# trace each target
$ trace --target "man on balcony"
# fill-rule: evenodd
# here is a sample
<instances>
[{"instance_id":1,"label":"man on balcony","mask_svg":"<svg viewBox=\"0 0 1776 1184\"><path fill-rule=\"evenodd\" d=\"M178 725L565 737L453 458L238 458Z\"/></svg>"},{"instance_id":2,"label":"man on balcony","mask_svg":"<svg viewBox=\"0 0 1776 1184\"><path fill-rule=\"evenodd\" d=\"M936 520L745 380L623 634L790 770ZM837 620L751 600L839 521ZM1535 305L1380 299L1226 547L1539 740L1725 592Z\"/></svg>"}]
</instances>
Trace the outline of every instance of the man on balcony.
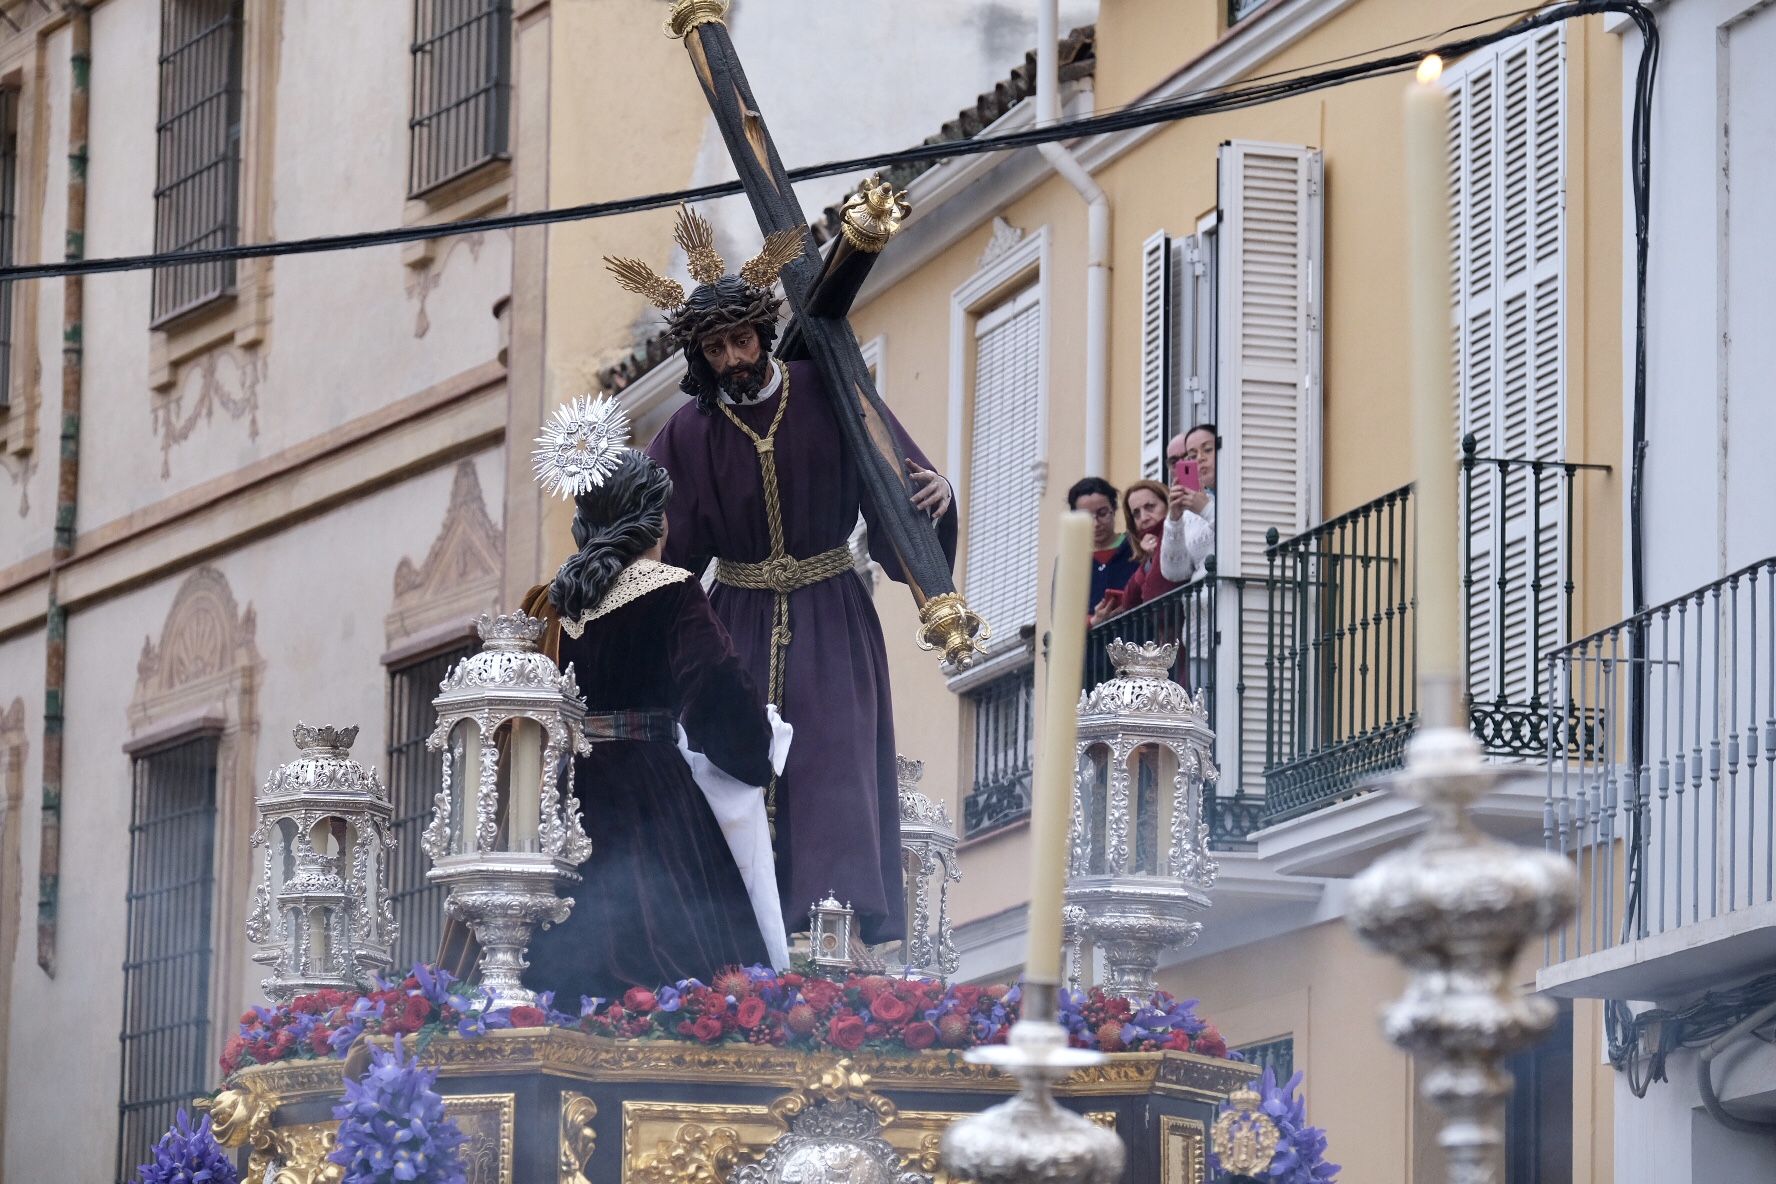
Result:
<instances>
[{"instance_id":1,"label":"man on balcony","mask_svg":"<svg viewBox=\"0 0 1776 1184\"><path fill-rule=\"evenodd\" d=\"M1215 424L1204 423L1172 438L1167 447L1167 472L1175 474L1180 462L1193 461L1197 468L1200 488L1191 489L1174 481L1169 488L1168 513L1163 529L1160 557L1160 572L1165 579L1174 583L1184 583L1203 575L1207 558L1215 551L1215 510L1214 497L1218 435Z\"/></svg>"}]
</instances>

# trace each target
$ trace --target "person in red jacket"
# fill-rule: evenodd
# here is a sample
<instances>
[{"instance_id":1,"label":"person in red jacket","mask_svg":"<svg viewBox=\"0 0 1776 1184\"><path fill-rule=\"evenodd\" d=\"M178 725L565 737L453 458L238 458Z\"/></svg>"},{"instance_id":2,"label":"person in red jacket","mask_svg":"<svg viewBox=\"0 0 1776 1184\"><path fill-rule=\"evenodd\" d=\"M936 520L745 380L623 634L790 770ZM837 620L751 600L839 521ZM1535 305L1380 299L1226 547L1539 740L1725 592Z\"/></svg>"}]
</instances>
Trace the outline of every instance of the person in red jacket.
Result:
<instances>
[{"instance_id":1,"label":"person in red jacket","mask_svg":"<svg viewBox=\"0 0 1776 1184\"><path fill-rule=\"evenodd\" d=\"M1177 585L1161 575L1159 558L1163 529L1168 507L1166 487L1155 481L1141 480L1131 484L1122 496L1122 512L1128 538L1137 561L1136 568L1120 591L1109 593L1096 604L1092 617L1094 625L1137 605L1154 599Z\"/></svg>"}]
</instances>

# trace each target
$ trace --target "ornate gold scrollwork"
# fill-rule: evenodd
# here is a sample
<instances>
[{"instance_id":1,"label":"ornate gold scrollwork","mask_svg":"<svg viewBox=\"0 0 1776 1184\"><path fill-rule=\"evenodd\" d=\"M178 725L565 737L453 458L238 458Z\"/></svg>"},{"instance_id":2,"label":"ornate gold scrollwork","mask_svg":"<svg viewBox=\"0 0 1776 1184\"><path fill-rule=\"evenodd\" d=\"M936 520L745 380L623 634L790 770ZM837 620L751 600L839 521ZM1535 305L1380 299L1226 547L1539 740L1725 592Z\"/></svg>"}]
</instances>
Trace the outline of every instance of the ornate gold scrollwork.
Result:
<instances>
[{"instance_id":1,"label":"ornate gold scrollwork","mask_svg":"<svg viewBox=\"0 0 1776 1184\"><path fill-rule=\"evenodd\" d=\"M596 1149L596 1133L593 1124L598 1112L596 1103L585 1095L565 1090L561 1096L560 1133L559 1184L588 1184L590 1177L587 1168Z\"/></svg>"},{"instance_id":2,"label":"ornate gold scrollwork","mask_svg":"<svg viewBox=\"0 0 1776 1184\"><path fill-rule=\"evenodd\" d=\"M273 1103L249 1089L234 1088L222 1091L214 1099L199 1099L195 1104L197 1109L208 1112L211 1120L211 1133L220 1145L230 1149L249 1147L248 1176L262 1181L268 1167L278 1156L276 1132L272 1128Z\"/></svg>"},{"instance_id":3,"label":"ornate gold scrollwork","mask_svg":"<svg viewBox=\"0 0 1776 1184\"><path fill-rule=\"evenodd\" d=\"M697 1123L685 1123L673 1138L659 1140L652 1152L631 1151L632 1158L624 1173L625 1184L723 1184L729 1175L746 1157L744 1147L737 1132L731 1127L709 1128Z\"/></svg>"},{"instance_id":4,"label":"ornate gold scrollwork","mask_svg":"<svg viewBox=\"0 0 1776 1184\"><path fill-rule=\"evenodd\" d=\"M797 1090L773 1100L768 1107L770 1115L783 1130L790 1130L793 1119L822 1103L835 1105L854 1101L874 1114L880 1125L885 1128L895 1121L898 1109L892 1101L870 1090L871 1077L855 1069L849 1059L841 1059L834 1064L809 1076Z\"/></svg>"},{"instance_id":5,"label":"ornate gold scrollwork","mask_svg":"<svg viewBox=\"0 0 1776 1184\"><path fill-rule=\"evenodd\" d=\"M282 1129L275 1133L281 1165L272 1178L272 1184L338 1184L343 1179L344 1167L327 1159L336 1144L337 1123L323 1122Z\"/></svg>"},{"instance_id":6,"label":"ornate gold scrollwork","mask_svg":"<svg viewBox=\"0 0 1776 1184\"><path fill-rule=\"evenodd\" d=\"M951 592L929 598L920 608L920 627L916 641L921 650L942 650L944 668L954 671L966 669L973 663L974 655L984 650L984 646L991 636L990 626L966 602L961 593Z\"/></svg>"}]
</instances>

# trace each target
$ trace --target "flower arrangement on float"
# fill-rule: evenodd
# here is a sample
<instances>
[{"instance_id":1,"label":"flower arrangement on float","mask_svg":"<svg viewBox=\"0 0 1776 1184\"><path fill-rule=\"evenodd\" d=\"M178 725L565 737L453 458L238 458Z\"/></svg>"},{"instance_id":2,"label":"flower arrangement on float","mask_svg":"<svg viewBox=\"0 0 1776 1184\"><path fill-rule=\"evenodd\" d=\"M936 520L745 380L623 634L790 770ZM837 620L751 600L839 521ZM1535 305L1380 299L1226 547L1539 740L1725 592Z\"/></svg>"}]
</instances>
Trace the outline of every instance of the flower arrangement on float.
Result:
<instances>
[{"instance_id":1,"label":"flower arrangement on float","mask_svg":"<svg viewBox=\"0 0 1776 1184\"><path fill-rule=\"evenodd\" d=\"M559 1027L617 1040L668 1040L708 1045L755 1044L814 1052L908 1054L934 1049L959 1051L1004 1041L1020 1010L1018 986L947 984L928 979L853 974L841 980L759 967L729 969L704 982L692 978L651 990L633 988L617 999L583 997L576 1012L563 1012L545 992L534 1007L490 1008L484 995L439 969L417 964L405 978L363 993L329 989L295 997L289 1004L246 1011L223 1053L221 1068L228 1075L245 1066L302 1058L343 1058L361 1035L411 1037L418 1049L440 1034L475 1036L495 1029ZM1161 991L1141 1006L1095 989L1061 994L1060 1019L1075 1047L1111 1052L1176 1050L1220 1057L1231 1055L1217 1029L1195 1013L1195 1000L1180 1001Z\"/></svg>"},{"instance_id":2,"label":"flower arrangement on float","mask_svg":"<svg viewBox=\"0 0 1776 1184\"><path fill-rule=\"evenodd\" d=\"M1214 1150L1210 1150L1209 1167L1219 1184L1231 1184L1242 1181L1260 1181L1264 1184L1333 1184L1341 1167L1326 1160L1328 1142L1326 1130L1307 1123L1305 1112L1306 1098L1300 1091L1305 1075L1297 1070L1285 1084L1279 1085L1271 1068L1266 1067L1259 1081L1255 1083L1258 1100L1256 1111L1269 1119L1276 1129L1275 1149L1266 1167L1254 1173L1242 1174L1229 1173ZM1220 1109L1224 1115L1234 1108L1233 1103L1224 1103Z\"/></svg>"}]
</instances>

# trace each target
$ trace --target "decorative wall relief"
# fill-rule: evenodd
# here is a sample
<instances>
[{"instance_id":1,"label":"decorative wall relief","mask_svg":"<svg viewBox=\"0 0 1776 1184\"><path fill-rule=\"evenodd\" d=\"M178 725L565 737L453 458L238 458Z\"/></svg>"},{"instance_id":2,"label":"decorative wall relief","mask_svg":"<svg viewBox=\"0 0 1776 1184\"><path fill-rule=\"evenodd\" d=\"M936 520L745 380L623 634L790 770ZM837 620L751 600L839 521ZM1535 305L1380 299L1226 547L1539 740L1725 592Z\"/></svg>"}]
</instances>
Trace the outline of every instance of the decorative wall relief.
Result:
<instances>
[{"instance_id":1,"label":"decorative wall relief","mask_svg":"<svg viewBox=\"0 0 1776 1184\"><path fill-rule=\"evenodd\" d=\"M185 370L177 387L170 394L155 397L151 410L154 429L160 440L163 457L161 479L170 478L170 455L172 448L188 439L200 421L208 424L218 409L235 421L247 419L249 440L257 440L258 387L264 376L264 358L257 353L233 349L212 350Z\"/></svg>"},{"instance_id":2,"label":"decorative wall relief","mask_svg":"<svg viewBox=\"0 0 1776 1184\"><path fill-rule=\"evenodd\" d=\"M407 297L418 301L414 332L414 338L424 338L429 331L430 323L427 307L429 296L441 283L443 270L459 248L467 248L472 261L477 261L486 237L484 231L452 238L441 252L429 255L424 263L408 268L405 284Z\"/></svg>"},{"instance_id":3,"label":"decorative wall relief","mask_svg":"<svg viewBox=\"0 0 1776 1184\"><path fill-rule=\"evenodd\" d=\"M503 566L503 530L489 515L474 460L466 459L456 465L449 501L438 532L421 564L403 556L394 572L392 608L385 620L389 648L457 622L466 627L477 613L496 609Z\"/></svg>"}]
</instances>

